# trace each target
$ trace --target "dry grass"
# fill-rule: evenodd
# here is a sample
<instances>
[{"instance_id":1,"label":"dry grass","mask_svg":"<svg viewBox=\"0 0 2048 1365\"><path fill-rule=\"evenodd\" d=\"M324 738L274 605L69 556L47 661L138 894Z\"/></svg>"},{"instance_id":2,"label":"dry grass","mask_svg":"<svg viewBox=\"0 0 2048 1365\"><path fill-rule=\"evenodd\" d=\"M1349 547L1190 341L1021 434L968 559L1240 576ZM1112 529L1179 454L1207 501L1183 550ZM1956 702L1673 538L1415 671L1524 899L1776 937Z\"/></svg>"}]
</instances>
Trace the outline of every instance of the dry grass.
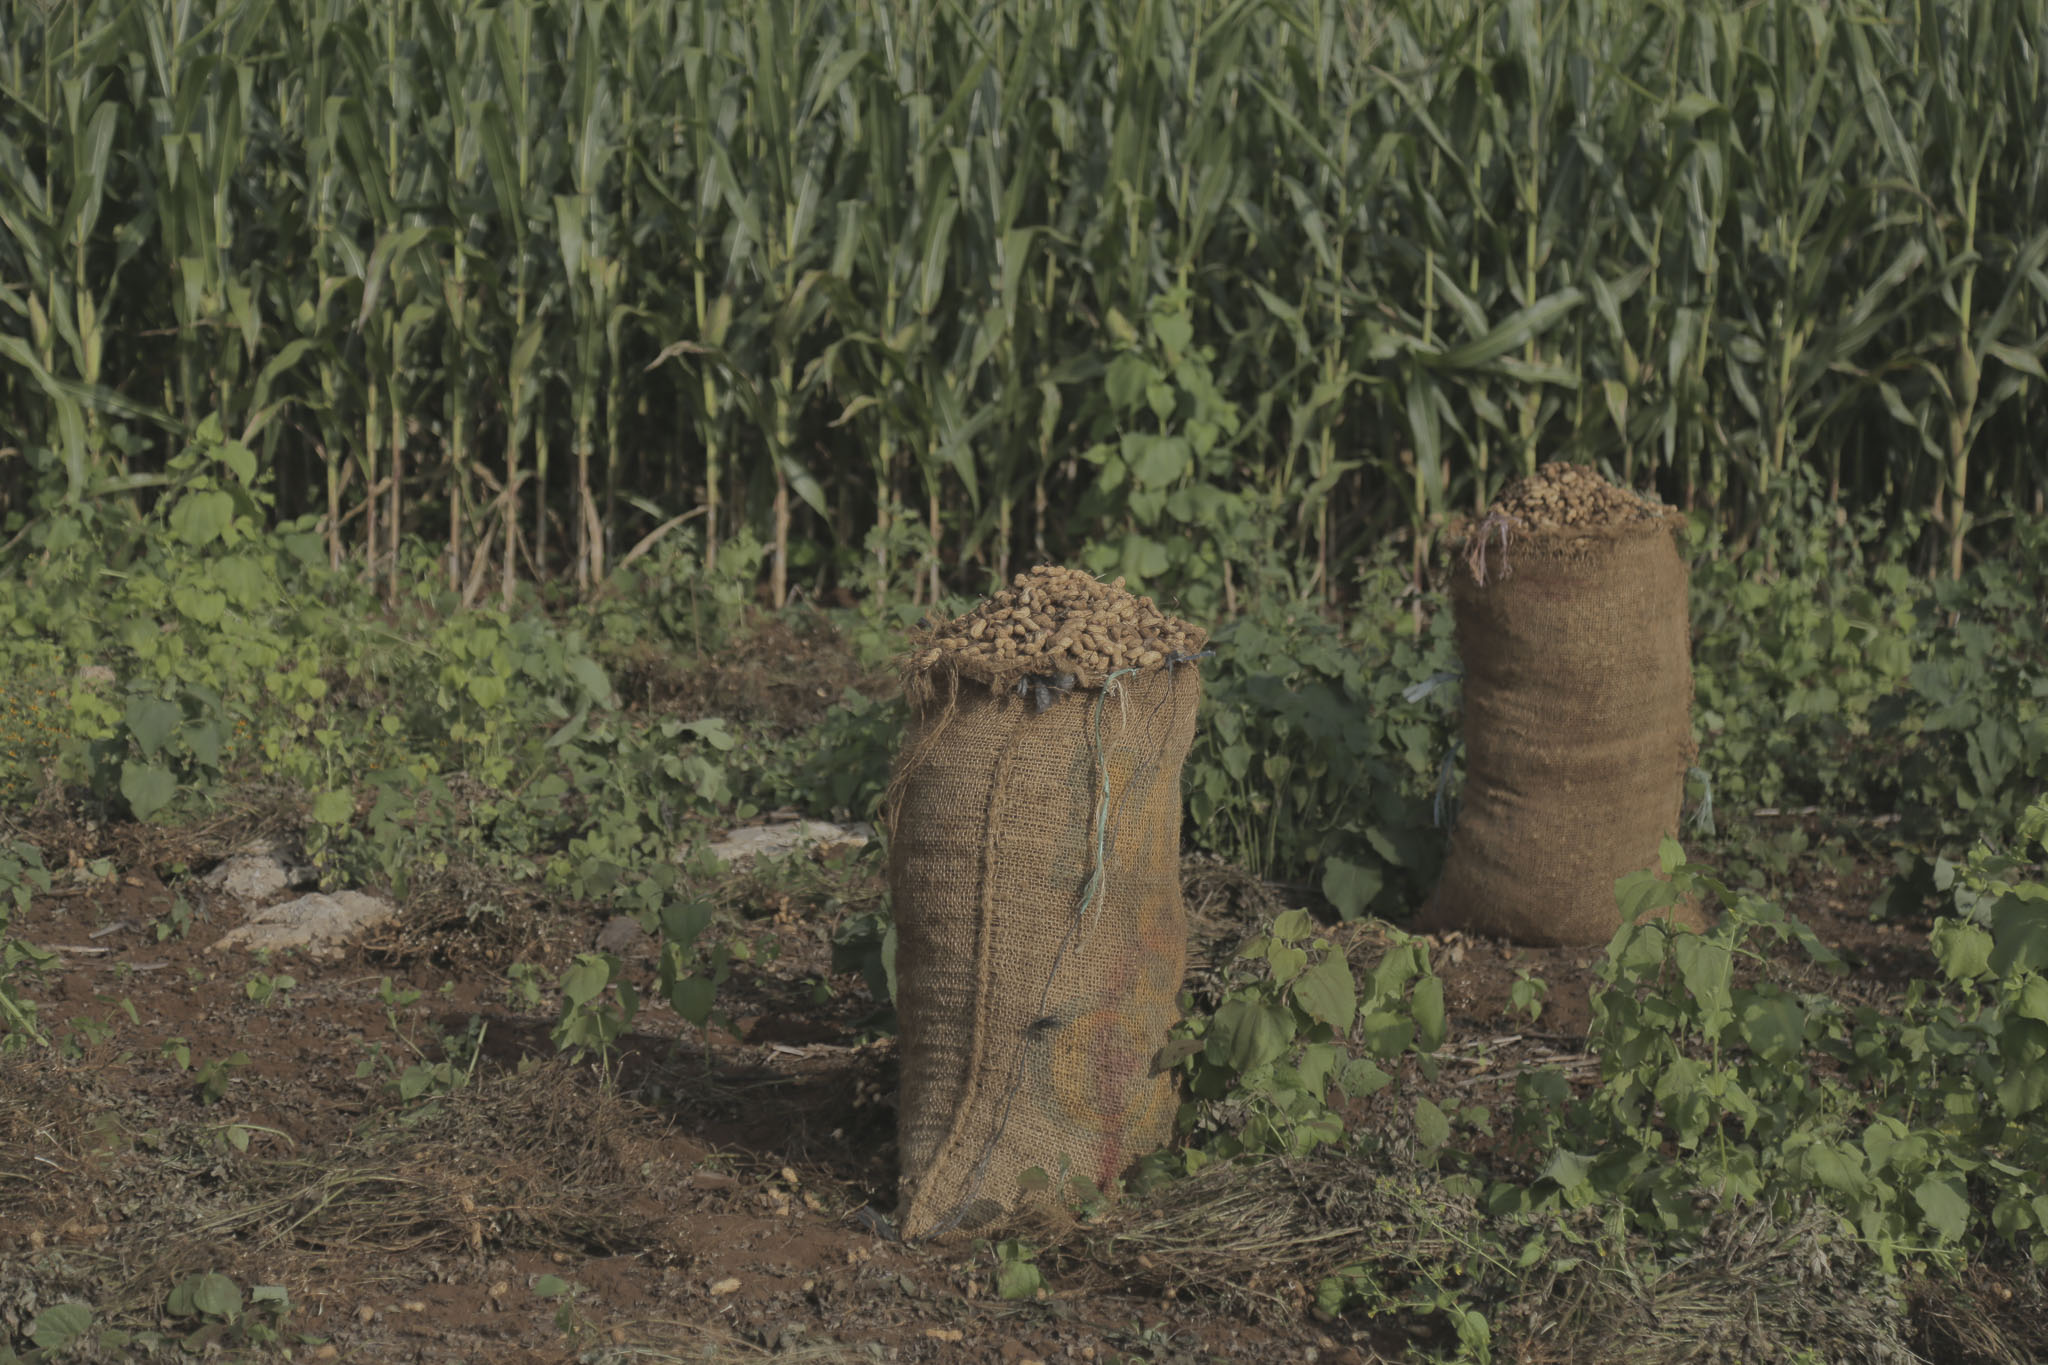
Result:
<instances>
[{"instance_id":1,"label":"dry grass","mask_svg":"<svg viewBox=\"0 0 2048 1365\"><path fill-rule=\"evenodd\" d=\"M203 818L176 826L134 821L106 822L87 818L78 803L48 800L27 814L9 818L6 823L43 851L46 863L53 871L107 857L123 868L201 867L253 846L295 844L305 828L307 799L300 789L262 780L246 780L223 785L209 792L210 811Z\"/></svg>"},{"instance_id":2,"label":"dry grass","mask_svg":"<svg viewBox=\"0 0 2048 1365\"><path fill-rule=\"evenodd\" d=\"M664 1136L660 1119L616 1094L589 1086L564 1062L482 1077L430 1106L378 1111L359 1128L318 1149L288 1150L260 1131L244 1153L226 1141L225 1126L153 1112L139 1096L115 1101L94 1092L79 1072L43 1057L10 1056L0 1063L0 1172L32 1174L0 1180L0 1224L63 1250L14 1271L35 1278L41 1301L75 1293L112 1319L149 1317L175 1279L201 1264L235 1275L244 1266L263 1282L310 1283L345 1265L359 1281L383 1263L395 1277L413 1276L422 1263L500 1249L567 1250L605 1254L651 1250L663 1245L664 1213L645 1166Z\"/></svg>"},{"instance_id":3,"label":"dry grass","mask_svg":"<svg viewBox=\"0 0 2048 1365\"><path fill-rule=\"evenodd\" d=\"M1902 1304L1883 1287L1854 1242L1843 1235L1833 1217L1813 1208L1785 1224L1756 1209L1730 1209L1715 1218L1690 1257L1666 1264L1637 1258L1643 1247L1633 1243L1617 1256L1582 1260L1569 1268L1540 1267L1502 1315L1514 1325L1518 1361L1528 1365L1771 1365L1823 1360L1849 1365L1913 1365L1919 1358L1905 1343Z\"/></svg>"},{"instance_id":4,"label":"dry grass","mask_svg":"<svg viewBox=\"0 0 2048 1365\"><path fill-rule=\"evenodd\" d=\"M1639 1238L1622 1242L1585 1217L1493 1219L1432 1172L1322 1153L1309 1159L1215 1166L1152 1200L1133 1202L1068 1235L1061 1249L1103 1284L1156 1295L1197 1298L1259 1319L1287 1319L1305 1311L1320 1279L1355 1267L1387 1293L1387 1310L1428 1298L1436 1286L1456 1286L1460 1301L1486 1311L1503 1358L1524 1365L1785 1365L1821 1360L1846 1365L1911 1365L1921 1359L1907 1344L1904 1305L1830 1216L1812 1209L1784 1223L1755 1208L1729 1209L1716 1216L1687 1255L1659 1260ZM1540 1236L1549 1242L1544 1258L1526 1269L1512 1264L1519 1247ZM2022 1356L1984 1354L1999 1365Z\"/></svg>"}]
</instances>

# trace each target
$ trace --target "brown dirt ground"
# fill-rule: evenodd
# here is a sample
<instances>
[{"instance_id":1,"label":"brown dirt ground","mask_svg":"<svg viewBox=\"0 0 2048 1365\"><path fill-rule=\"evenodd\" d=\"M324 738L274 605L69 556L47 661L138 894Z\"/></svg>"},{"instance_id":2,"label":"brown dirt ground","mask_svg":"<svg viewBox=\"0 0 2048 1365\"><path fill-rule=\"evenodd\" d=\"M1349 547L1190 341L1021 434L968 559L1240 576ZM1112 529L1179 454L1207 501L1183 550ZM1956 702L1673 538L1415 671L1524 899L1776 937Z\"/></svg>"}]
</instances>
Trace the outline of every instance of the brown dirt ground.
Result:
<instances>
[{"instance_id":1,"label":"brown dirt ground","mask_svg":"<svg viewBox=\"0 0 2048 1365\"><path fill-rule=\"evenodd\" d=\"M32 830L58 881L15 920L14 933L57 951L62 965L30 987L57 1050L0 1055L0 1343L47 1304L77 1297L124 1326L155 1324L170 1286L197 1270L288 1290L293 1359L398 1362L625 1360L1361 1362L1392 1357L1405 1343L1372 1326L1252 1311L1132 1280L1055 1273L1045 1301L1018 1305L995 1298L987 1248L908 1248L879 1235L872 1216L893 1206L892 1043L863 1030L873 1007L858 977L830 972L832 928L880 889L873 858L839 852L820 864L731 879L719 899L767 953L725 989L732 1027L701 1036L660 1006L643 1011L610 1070L554 1055L550 1007L520 1005L507 966L527 954L549 981L606 926L562 909L536 909L517 940L447 951L402 930L329 961L208 951L244 912L197 882L209 853L153 831L66 823ZM1453 1020L1439 1084L1464 1098L1503 1088L1521 1067L1552 1064L1590 1076L1584 997L1598 949L1524 949L1453 935L1433 941ZM1883 996L1926 965L1924 924L1872 925L1865 912L1884 872L1879 843L1807 819L1807 843L1770 888L1856 965L1843 989ZM1277 898L1271 887L1210 861L1186 866L1197 969L1220 960ZM383 1058L436 1060L476 1020L483 1037L462 1086L401 1102ZM1548 981L1548 1003L1535 1023L1509 1013L1509 992L1524 971ZM652 979L653 943L613 929L607 940L644 988ZM2006 1360L1997 1350L1967 1351L1929 1326L1932 1361ZM198 1068L237 1056L213 1102L198 1093ZM1372 960L1379 932L1356 925L1338 931L1361 964ZM258 1003L249 988L258 973L294 977L290 990ZM380 996L384 978L420 997L393 1007ZM192 913L182 937L171 928L180 898ZM544 1299L545 1275L567 1282L568 1294ZM189 1050L189 1068L165 1055L172 1038ZM2011 1290L1990 1276L1986 1300ZM1387 1121L1367 1106L1353 1122Z\"/></svg>"},{"instance_id":2,"label":"brown dirt ground","mask_svg":"<svg viewBox=\"0 0 2048 1365\"><path fill-rule=\"evenodd\" d=\"M816 723L850 686L874 697L895 689L896 673L890 665L863 669L837 627L821 611L793 610L780 615L761 617L740 637L715 653L692 659L647 646L613 662L614 684L627 707L690 719L711 716L787 732Z\"/></svg>"}]
</instances>

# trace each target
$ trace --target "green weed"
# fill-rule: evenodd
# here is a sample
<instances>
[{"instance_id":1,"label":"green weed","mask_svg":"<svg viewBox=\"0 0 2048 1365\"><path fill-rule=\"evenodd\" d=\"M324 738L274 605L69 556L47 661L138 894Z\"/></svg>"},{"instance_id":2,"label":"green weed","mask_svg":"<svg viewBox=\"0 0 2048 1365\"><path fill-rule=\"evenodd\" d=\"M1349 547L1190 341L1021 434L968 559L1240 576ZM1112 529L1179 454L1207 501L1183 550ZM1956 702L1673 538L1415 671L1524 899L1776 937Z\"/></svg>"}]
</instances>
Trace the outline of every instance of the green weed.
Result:
<instances>
[{"instance_id":1,"label":"green weed","mask_svg":"<svg viewBox=\"0 0 2048 1365\"><path fill-rule=\"evenodd\" d=\"M1903 1262L1956 1263L1998 1241L2037 1255L2048 1248L2048 1203L2032 1180L2048 1149L2048 890L1993 887L2018 863L1984 858L1959 871L1953 886L1959 914L1936 920L1931 940L1941 977L1915 983L1895 1010L1850 1003L1762 978L1745 985L1737 966L1795 952L1828 969L1840 966L1808 929L1766 901L1732 890L1667 843L1662 863L1668 880L1645 874L1620 886L1626 923L1599 968L1590 1045L1601 1060L1601 1083L1576 1098L1554 1072L1522 1077L1515 1129L1546 1156L1532 1185L1496 1185L1491 1198L1496 1211L1615 1202L1646 1228L1691 1229L1705 1216L1699 1200L1762 1200L1781 1210L1809 1198L1837 1210L1889 1268ZM1682 895L1698 895L1722 917L1699 935L1635 918ZM2024 819L2025 836L2038 841L2048 829L2048 802L2037 802Z\"/></svg>"},{"instance_id":2,"label":"green weed","mask_svg":"<svg viewBox=\"0 0 2048 1365\"><path fill-rule=\"evenodd\" d=\"M1357 981L1343 952L1319 933L1305 911L1285 911L1240 950L1235 976L1212 1015L1193 1014L1178 1027L1160 1060L1184 1071L1190 1100L1182 1109L1181 1128L1194 1136L1180 1163L1190 1174L1209 1162L1251 1152L1297 1156L1343 1138L1343 1126L1326 1101L1333 1084L1354 1098L1371 1094L1393 1081L1382 1065L1411 1052L1427 1057L1444 1041L1446 1026L1441 982L1430 972L1425 944L1391 930L1387 952L1364 983Z\"/></svg>"},{"instance_id":3,"label":"green weed","mask_svg":"<svg viewBox=\"0 0 2048 1365\"><path fill-rule=\"evenodd\" d=\"M57 955L7 934L13 915L27 910L36 891L48 892L52 883L39 848L16 838L0 842L0 1049L31 1043L41 1044L46 1041L36 1027L37 1005L20 993L16 984L29 973L43 971L56 963Z\"/></svg>"}]
</instances>

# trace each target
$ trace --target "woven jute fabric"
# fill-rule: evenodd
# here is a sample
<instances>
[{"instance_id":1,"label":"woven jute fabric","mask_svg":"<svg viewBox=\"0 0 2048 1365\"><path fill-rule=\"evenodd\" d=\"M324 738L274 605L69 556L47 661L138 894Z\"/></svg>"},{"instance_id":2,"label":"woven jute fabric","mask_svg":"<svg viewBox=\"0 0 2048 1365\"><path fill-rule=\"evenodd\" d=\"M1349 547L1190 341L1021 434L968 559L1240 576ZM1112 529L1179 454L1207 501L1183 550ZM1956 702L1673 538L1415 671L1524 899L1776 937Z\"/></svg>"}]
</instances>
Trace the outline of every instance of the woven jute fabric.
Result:
<instances>
[{"instance_id":1,"label":"woven jute fabric","mask_svg":"<svg viewBox=\"0 0 2048 1365\"><path fill-rule=\"evenodd\" d=\"M1464 676L1462 726L1467 774L1442 878L1420 924L1426 930L1458 929L1533 944L1605 944L1621 925L1614 884L1624 875L1657 866L1660 840L1678 831L1685 775L1692 760L1688 572L1675 538L1684 520L1670 509L1653 509L1603 525L1533 526L1495 517L1468 532L1466 556L1454 567L1450 596ZM1676 921L1698 927L1697 908L1683 905L1670 913Z\"/></svg>"},{"instance_id":2,"label":"woven jute fabric","mask_svg":"<svg viewBox=\"0 0 2048 1365\"><path fill-rule=\"evenodd\" d=\"M1174 1023L1185 960L1186 914L1179 883L1180 774L1193 734L1201 684L1195 666L1178 658L1155 667L1120 670L1101 686L1034 695L1030 687L993 688L940 666L911 690L913 712L889 803L889 876L898 935L897 996L901 1066L899 1231L910 1239L966 1233L1028 1206L1057 1214L1079 1179L1106 1191L1132 1160L1167 1141L1178 1102L1173 1079L1154 1065Z\"/></svg>"}]
</instances>

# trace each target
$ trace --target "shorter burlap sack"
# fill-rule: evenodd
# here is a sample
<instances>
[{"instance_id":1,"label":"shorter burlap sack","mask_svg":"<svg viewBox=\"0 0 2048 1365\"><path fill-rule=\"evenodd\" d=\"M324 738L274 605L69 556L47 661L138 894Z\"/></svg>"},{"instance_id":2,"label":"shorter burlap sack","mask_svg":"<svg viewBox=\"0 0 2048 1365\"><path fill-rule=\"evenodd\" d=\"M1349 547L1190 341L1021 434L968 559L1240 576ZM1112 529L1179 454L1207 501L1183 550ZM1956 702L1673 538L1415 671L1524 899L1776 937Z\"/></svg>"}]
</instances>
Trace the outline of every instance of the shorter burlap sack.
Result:
<instances>
[{"instance_id":1,"label":"shorter burlap sack","mask_svg":"<svg viewBox=\"0 0 2048 1365\"><path fill-rule=\"evenodd\" d=\"M1467 778L1441 881L1419 924L1426 930L1460 929L1535 944L1605 944L1620 927L1615 882L1626 874L1657 866L1660 840L1678 831L1685 775L1694 755L1687 568L1678 549L1682 514L1612 485L1588 469L1553 462L1510 487L1485 517L1465 529L1449 592L1464 671L1462 719ZM1697 909L1682 905L1671 916L1696 927Z\"/></svg>"},{"instance_id":2,"label":"shorter burlap sack","mask_svg":"<svg viewBox=\"0 0 2048 1365\"><path fill-rule=\"evenodd\" d=\"M900 1233L909 1239L964 1233L1027 1207L1055 1215L1078 1191L1107 1190L1130 1162L1169 1139L1178 1092L1156 1060L1175 1021L1185 955L1186 916L1179 883L1180 771L1192 738L1201 685L1193 662L1204 635L1159 613L1151 602L1077 572L1043 567L1016 578L1014 587L922 640L905 676L912 717L888 800L889 877L898 936Z\"/></svg>"}]
</instances>

